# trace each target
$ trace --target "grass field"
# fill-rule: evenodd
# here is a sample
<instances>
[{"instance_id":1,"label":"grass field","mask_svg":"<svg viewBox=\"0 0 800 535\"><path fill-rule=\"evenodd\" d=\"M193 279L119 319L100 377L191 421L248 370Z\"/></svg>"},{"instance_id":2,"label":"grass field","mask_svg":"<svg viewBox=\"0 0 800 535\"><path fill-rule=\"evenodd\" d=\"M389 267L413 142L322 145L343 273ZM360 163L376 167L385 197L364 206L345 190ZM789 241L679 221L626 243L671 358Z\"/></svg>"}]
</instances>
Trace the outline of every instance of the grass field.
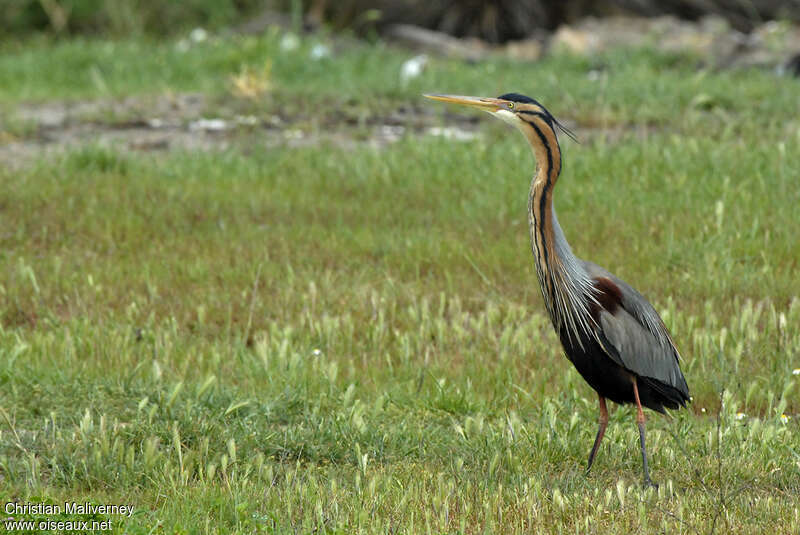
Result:
<instances>
[{"instance_id":1,"label":"grass field","mask_svg":"<svg viewBox=\"0 0 800 535\"><path fill-rule=\"evenodd\" d=\"M330 130L357 140L369 135L363 124L404 108L431 115L441 127L458 118L418 98L423 91L494 95L513 90L533 95L574 128L582 144L564 142L565 166L556 194L560 220L576 254L605 266L649 296L674 336L693 398L688 410L665 417L649 413L648 434L652 476L660 488L643 490L634 412L611 406L611 424L591 474L583 474L597 419L596 396L566 361L544 313L528 243L526 195L533 162L519 134L482 117L473 141L451 141L411 127L399 141L377 149L361 142L346 146L333 142L253 150L138 152L93 143L0 168L0 492L3 502L132 504L132 517L96 514L123 533L799 533L800 524L800 303L798 219L800 162L800 82L759 71L709 72L690 57L626 50L591 59L555 55L533 66L500 60L469 65L439 59L406 87L397 82L407 51L336 40L332 58L309 61L310 40L292 52L281 51L279 34L258 38L215 38L187 47L144 41L35 41L0 45L0 142L36 137L37 128L16 116L18 108L55 99L90 100L197 92L208 96L207 114L281 114L303 133ZM234 95L232 79L248 72L265 85L258 100ZM8 514L17 519L89 519L66 515ZM121 119L101 114L86 118L101 127Z\"/></svg>"}]
</instances>

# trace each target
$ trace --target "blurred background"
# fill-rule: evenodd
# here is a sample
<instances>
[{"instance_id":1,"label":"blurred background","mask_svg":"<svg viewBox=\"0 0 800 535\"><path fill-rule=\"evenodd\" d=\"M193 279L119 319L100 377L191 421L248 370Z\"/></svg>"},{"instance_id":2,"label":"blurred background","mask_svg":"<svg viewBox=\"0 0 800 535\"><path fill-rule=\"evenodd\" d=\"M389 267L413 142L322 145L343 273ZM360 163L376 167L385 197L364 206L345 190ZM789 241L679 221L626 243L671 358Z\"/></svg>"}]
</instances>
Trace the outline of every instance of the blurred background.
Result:
<instances>
[{"instance_id":1,"label":"blurred background","mask_svg":"<svg viewBox=\"0 0 800 535\"><path fill-rule=\"evenodd\" d=\"M581 54L601 53L611 48L648 46L670 52L695 54L714 67L751 66L774 68L780 73L800 74L800 0L563 0L486 1L356 0L191 0L184 2L93 0L0 0L0 37L11 39L35 35L115 38L136 37L166 38L197 30L194 39L212 34L259 34L276 27L299 33L311 33L323 28L352 35L372 41L382 39L435 54L475 61L497 51L516 60L535 60L555 49Z\"/></svg>"},{"instance_id":2,"label":"blurred background","mask_svg":"<svg viewBox=\"0 0 800 535\"><path fill-rule=\"evenodd\" d=\"M198 28L213 31L257 33L276 25L307 32L323 27L346 30L369 39L384 37L419 46L437 48L439 52L474 58L489 47L521 41L531 41L525 50L510 46L511 55L536 56L556 44L578 52L636 41L643 32L669 37L663 44L668 48L689 49L713 55L716 60L728 63L745 54L747 63L772 63L792 67L794 55L800 51L800 38L797 31L790 31L791 24L800 21L800 0L548 0L500 1L342 0L191 0L184 2L93 0L0 0L0 35L17 37L38 33L54 35L96 35L107 37L142 35L165 37ZM618 24L620 18L637 20L636 24ZM445 38L449 35L466 41L461 44ZM692 29L701 29L706 38L698 37Z\"/></svg>"},{"instance_id":3,"label":"blurred background","mask_svg":"<svg viewBox=\"0 0 800 535\"><path fill-rule=\"evenodd\" d=\"M78 139L125 138L129 149L208 148L225 144L242 127L260 126L294 146L307 139L306 133L295 137L285 124L299 124L299 99L326 99L324 130L364 125L378 112L395 107L369 135L378 144L399 138L402 129L423 115L417 104L419 93L430 91L535 92L547 101L565 100L560 113L569 124L608 129L623 116L638 122L661 120L652 103L670 100L680 108L727 111L736 105L728 90L717 91L698 78L683 93L671 90L657 78L671 68L705 77L709 72L746 76L749 68L774 76L800 76L800 0L532 0L472 1L368 0L0 0L0 75L5 103L0 102L0 162ZM117 103L84 102L83 108L70 101L97 97L117 99ZM618 99L597 91L596 85L622 91ZM653 71L646 75L631 64L634 56ZM138 95L161 95L155 103ZM781 107L776 99L763 105Z\"/></svg>"},{"instance_id":4,"label":"blurred background","mask_svg":"<svg viewBox=\"0 0 800 535\"><path fill-rule=\"evenodd\" d=\"M800 21L800 2L793 0L552 0L495 1L347 0L338 1L324 0L190 0L185 2L90 0L1 0L0 5L0 32L15 34L42 32L76 34L82 33L112 35L139 33L163 36L194 25L202 25L214 29L227 26L255 29L259 23L279 21L290 15L301 16L306 30L327 22L337 28L348 28L365 35L384 32L393 24L410 24L460 37L477 38L494 44L536 36L542 38L563 25L574 24L586 17L629 16L649 17L670 15L683 20L696 21L708 16L717 16L739 31L749 32L765 22L775 20Z\"/></svg>"}]
</instances>

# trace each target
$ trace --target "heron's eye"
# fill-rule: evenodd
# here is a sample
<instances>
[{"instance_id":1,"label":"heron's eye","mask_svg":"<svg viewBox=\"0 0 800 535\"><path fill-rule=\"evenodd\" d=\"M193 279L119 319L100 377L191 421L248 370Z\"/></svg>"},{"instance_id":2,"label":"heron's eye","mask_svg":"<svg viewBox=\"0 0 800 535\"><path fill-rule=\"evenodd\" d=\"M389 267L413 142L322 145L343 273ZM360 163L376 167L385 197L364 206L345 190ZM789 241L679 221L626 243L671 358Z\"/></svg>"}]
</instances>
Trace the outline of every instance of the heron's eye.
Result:
<instances>
[{"instance_id":1,"label":"heron's eye","mask_svg":"<svg viewBox=\"0 0 800 535\"><path fill-rule=\"evenodd\" d=\"M511 109L515 108L514 107L514 103L513 102L509 102L508 104L508 108Z\"/></svg>"}]
</instances>

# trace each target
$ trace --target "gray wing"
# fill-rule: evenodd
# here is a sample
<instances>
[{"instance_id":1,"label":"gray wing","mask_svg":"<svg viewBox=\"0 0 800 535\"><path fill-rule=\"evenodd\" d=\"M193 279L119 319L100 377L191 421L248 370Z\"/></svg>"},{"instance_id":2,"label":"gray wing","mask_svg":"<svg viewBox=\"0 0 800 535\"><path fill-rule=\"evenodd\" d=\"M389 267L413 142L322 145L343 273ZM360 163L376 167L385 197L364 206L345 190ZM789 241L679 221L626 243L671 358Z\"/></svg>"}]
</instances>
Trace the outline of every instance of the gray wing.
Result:
<instances>
[{"instance_id":1,"label":"gray wing","mask_svg":"<svg viewBox=\"0 0 800 535\"><path fill-rule=\"evenodd\" d=\"M610 357L624 367L641 377L653 379L672 387L677 390L688 400L689 394L688 387L679 366L679 353L659 315L648 301L637 291L625 282L599 266L584 260L584 266L591 278L607 278L618 288L619 293L614 295L619 305L615 307L600 308L599 321L602 333L613 348L606 348Z\"/></svg>"}]
</instances>

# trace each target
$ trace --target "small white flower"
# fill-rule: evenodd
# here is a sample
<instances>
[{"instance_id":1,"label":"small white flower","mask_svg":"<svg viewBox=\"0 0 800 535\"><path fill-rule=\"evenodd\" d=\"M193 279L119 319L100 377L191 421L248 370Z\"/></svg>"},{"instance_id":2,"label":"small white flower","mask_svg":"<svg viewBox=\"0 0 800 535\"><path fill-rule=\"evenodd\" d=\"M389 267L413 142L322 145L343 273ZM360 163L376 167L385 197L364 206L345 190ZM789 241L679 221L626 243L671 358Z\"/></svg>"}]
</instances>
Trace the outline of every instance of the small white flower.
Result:
<instances>
[{"instance_id":1,"label":"small white flower","mask_svg":"<svg viewBox=\"0 0 800 535\"><path fill-rule=\"evenodd\" d=\"M796 375L794 376L800 375L800 368L796 368L792 370L792 375Z\"/></svg>"},{"instance_id":2,"label":"small white flower","mask_svg":"<svg viewBox=\"0 0 800 535\"><path fill-rule=\"evenodd\" d=\"M706 413L706 409L705 408L701 408L701 412L704 413Z\"/></svg>"},{"instance_id":3,"label":"small white flower","mask_svg":"<svg viewBox=\"0 0 800 535\"><path fill-rule=\"evenodd\" d=\"M735 416L736 420L742 420L746 418L746 414L742 412L737 412Z\"/></svg>"},{"instance_id":4,"label":"small white flower","mask_svg":"<svg viewBox=\"0 0 800 535\"><path fill-rule=\"evenodd\" d=\"M295 50L300 46L300 40L295 34L291 33L286 33L282 38L279 45L281 50L287 52Z\"/></svg>"},{"instance_id":5,"label":"small white flower","mask_svg":"<svg viewBox=\"0 0 800 535\"><path fill-rule=\"evenodd\" d=\"M208 32L202 28L198 27L191 31L190 36L190 40L196 43L202 42L208 39Z\"/></svg>"},{"instance_id":6,"label":"small white flower","mask_svg":"<svg viewBox=\"0 0 800 535\"><path fill-rule=\"evenodd\" d=\"M406 84L412 79L419 77L426 68L428 61L428 56L424 54L421 54L410 59L404 62L401 67L400 78L402 83Z\"/></svg>"},{"instance_id":7,"label":"small white flower","mask_svg":"<svg viewBox=\"0 0 800 535\"><path fill-rule=\"evenodd\" d=\"M780 419L783 424L787 424L790 418L791 417L785 414L780 415Z\"/></svg>"},{"instance_id":8,"label":"small white flower","mask_svg":"<svg viewBox=\"0 0 800 535\"><path fill-rule=\"evenodd\" d=\"M321 59L329 57L331 54L330 48L325 45L320 43L313 46L310 52L310 59L317 61Z\"/></svg>"},{"instance_id":9,"label":"small white flower","mask_svg":"<svg viewBox=\"0 0 800 535\"><path fill-rule=\"evenodd\" d=\"M315 356L319 356L323 353L322 352L319 348L315 348L314 350L313 348L312 354Z\"/></svg>"}]
</instances>

